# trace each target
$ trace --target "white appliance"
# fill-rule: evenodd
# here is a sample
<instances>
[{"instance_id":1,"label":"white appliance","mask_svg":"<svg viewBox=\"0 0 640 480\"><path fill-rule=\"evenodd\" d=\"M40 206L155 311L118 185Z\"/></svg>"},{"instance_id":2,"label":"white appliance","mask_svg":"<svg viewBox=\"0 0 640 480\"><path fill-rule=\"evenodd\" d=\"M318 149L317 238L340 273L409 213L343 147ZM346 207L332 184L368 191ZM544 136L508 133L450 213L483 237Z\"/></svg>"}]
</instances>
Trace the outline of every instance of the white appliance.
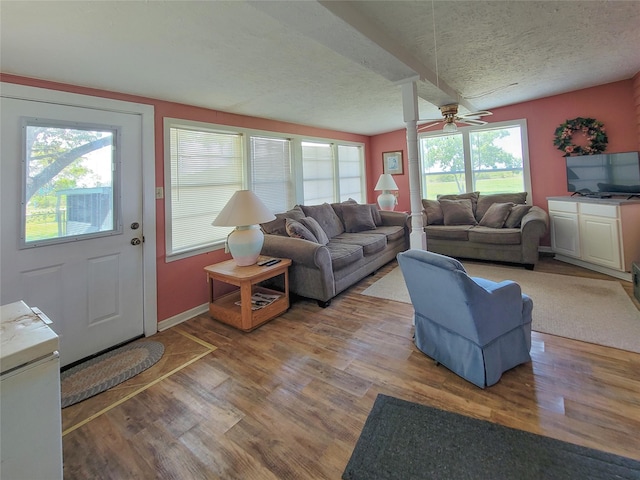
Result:
<instances>
[{"instance_id":1,"label":"white appliance","mask_svg":"<svg viewBox=\"0 0 640 480\"><path fill-rule=\"evenodd\" d=\"M47 325L52 322L36 308L31 309L23 301L1 306L0 393L0 479L5 480L55 480L63 478L61 415L59 343L57 334Z\"/></svg>"}]
</instances>

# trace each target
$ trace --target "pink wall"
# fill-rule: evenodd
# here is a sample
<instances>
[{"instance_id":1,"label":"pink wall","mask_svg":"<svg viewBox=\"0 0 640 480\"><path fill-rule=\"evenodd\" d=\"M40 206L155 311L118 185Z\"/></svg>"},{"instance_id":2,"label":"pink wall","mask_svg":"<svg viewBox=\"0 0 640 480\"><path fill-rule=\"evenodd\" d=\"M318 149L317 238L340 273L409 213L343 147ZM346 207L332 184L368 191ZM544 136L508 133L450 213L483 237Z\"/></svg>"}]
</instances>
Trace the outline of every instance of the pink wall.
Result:
<instances>
[{"instance_id":1,"label":"pink wall","mask_svg":"<svg viewBox=\"0 0 640 480\"><path fill-rule=\"evenodd\" d=\"M609 140L607 151L614 152L640 150L640 73L631 79L504 107L492 109L493 114L489 119L491 123L525 118L527 122L530 166L532 183L532 200L534 204L546 209L548 196L567 195L565 166L562 154L553 144L554 132L557 126L569 119L581 116L594 118L604 123ZM410 210L409 192L406 151L406 132L401 130L371 137L370 163L367 167L369 174L369 180L375 182L382 170L382 153L386 151L403 150L404 174L393 176L400 189L399 201L397 210ZM371 183L368 199L373 200L378 194L372 190L375 183Z\"/></svg>"},{"instance_id":2,"label":"pink wall","mask_svg":"<svg viewBox=\"0 0 640 480\"><path fill-rule=\"evenodd\" d=\"M288 123L232 114L148 98L28 78L5 74L0 74L0 81L94 96L153 105L155 109L156 186L164 186L164 152L163 117L169 117L241 127L294 134L364 143L366 152L370 150L370 138L366 136L310 127ZM157 271L158 319L160 321L174 316L207 302L208 296L206 277L202 267L231 258L221 250L216 251L168 263L165 262L165 217L164 200L156 200Z\"/></svg>"},{"instance_id":3,"label":"pink wall","mask_svg":"<svg viewBox=\"0 0 640 480\"><path fill-rule=\"evenodd\" d=\"M636 149L640 151L640 71L632 78L633 84L633 103L635 110L637 141L638 145Z\"/></svg>"}]
</instances>

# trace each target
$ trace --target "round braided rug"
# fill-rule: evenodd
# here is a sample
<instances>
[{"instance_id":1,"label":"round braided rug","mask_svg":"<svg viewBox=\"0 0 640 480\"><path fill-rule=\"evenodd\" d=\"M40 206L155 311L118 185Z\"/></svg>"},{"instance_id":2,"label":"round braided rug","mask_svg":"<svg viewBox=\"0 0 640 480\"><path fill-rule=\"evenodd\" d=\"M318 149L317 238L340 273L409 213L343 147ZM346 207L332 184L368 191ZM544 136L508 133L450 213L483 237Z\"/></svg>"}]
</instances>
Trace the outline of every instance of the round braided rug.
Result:
<instances>
[{"instance_id":1,"label":"round braided rug","mask_svg":"<svg viewBox=\"0 0 640 480\"><path fill-rule=\"evenodd\" d=\"M64 408L96 395L123 382L149 368L159 361L164 352L164 344L154 341L143 341L126 345L86 361L61 373L61 403Z\"/></svg>"}]
</instances>

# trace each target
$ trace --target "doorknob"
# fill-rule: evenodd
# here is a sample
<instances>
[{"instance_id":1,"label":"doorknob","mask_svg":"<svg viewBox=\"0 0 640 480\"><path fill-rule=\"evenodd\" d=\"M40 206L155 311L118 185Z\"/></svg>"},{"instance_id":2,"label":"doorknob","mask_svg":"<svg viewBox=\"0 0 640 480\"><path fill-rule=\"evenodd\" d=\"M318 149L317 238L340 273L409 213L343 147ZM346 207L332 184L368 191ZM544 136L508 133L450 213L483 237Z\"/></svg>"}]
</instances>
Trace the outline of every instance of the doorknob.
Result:
<instances>
[{"instance_id":1,"label":"doorknob","mask_svg":"<svg viewBox=\"0 0 640 480\"><path fill-rule=\"evenodd\" d=\"M130 226L131 229L134 230L138 229L139 227L139 223L137 222L133 222Z\"/></svg>"},{"instance_id":2,"label":"doorknob","mask_svg":"<svg viewBox=\"0 0 640 480\"><path fill-rule=\"evenodd\" d=\"M141 240L138 238L133 238L130 243L135 246L135 245L139 245L141 244Z\"/></svg>"}]
</instances>

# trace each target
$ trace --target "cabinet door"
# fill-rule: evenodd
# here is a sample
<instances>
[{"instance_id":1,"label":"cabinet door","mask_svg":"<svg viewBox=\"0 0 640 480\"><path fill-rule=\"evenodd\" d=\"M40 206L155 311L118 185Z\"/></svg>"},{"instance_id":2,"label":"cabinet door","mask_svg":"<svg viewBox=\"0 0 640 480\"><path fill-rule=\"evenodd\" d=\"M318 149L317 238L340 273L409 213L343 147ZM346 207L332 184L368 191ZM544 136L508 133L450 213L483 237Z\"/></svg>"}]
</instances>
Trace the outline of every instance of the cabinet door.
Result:
<instances>
[{"instance_id":1,"label":"cabinet door","mask_svg":"<svg viewBox=\"0 0 640 480\"><path fill-rule=\"evenodd\" d=\"M622 269L619 227L619 221L615 218L600 217L585 215L580 215L581 242L584 260L593 263L616 269Z\"/></svg>"},{"instance_id":2,"label":"cabinet door","mask_svg":"<svg viewBox=\"0 0 640 480\"><path fill-rule=\"evenodd\" d=\"M550 211L551 229L550 228L551 239L551 244L552 248L555 253L577 258L581 257L580 246L580 237L578 219L578 215L571 213Z\"/></svg>"}]
</instances>

